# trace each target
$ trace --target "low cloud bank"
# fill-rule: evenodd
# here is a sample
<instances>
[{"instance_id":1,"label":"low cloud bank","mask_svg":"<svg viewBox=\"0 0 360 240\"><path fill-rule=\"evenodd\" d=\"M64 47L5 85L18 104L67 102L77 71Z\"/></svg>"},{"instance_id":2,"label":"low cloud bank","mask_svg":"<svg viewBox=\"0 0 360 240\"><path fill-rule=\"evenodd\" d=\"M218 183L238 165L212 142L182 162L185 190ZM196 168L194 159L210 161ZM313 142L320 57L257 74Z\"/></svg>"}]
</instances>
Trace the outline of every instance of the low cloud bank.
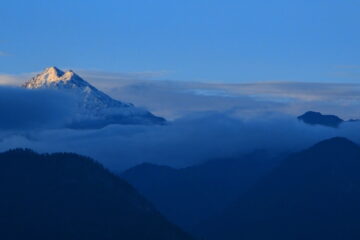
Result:
<instances>
[{"instance_id":1,"label":"low cloud bank","mask_svg":"<svg viewBox=\"0 0 360 240\"><path fill-rule=\"evenodd\" d=\"M279 112L297 116L308 110L312 110L330 114L335 114L345 119L354 118L360 118L360 83L347 83L287 82L268 82L248 83L244 82L236 83L220 83L177 81L167 80L155 74L134 74L104 73L85 71L81 74L92 83L112 96L121 100L131 102L136 105L145 107L157 114L170 119L176 119L195 112L212 111L231 111L236 110L241 117L253 116L267 112Z\"/></svg>"},{"instance_id":2,"label":"low cloud bank","mask_svg":"<svg viewBox=\"0 0 360 240\"><path fill-rule=\"evenodd\" d=\"M63 126L67 118L71 115L74 110L72 104L72 100L71 96L56 91L46 90L40 90L32 91L16 87L0 87L0 110L1 114L0 121L0 130L6 131L9 130L30 130L57 127Z\"/></svg>"},{"instance_id":3,"label":"low cloud bank","mask_svg":"<svg viewBox=\"0 0 360 240\"><path fill-rule=\"evenodd\" d=\"M296 116L310 110L322 112L326 114L335 114L345 119L356 118L360 118L360 84L318 83L279 83L227 84L192 83L166 82L153 82L135 83L117 88L107 90L113 95L136 104L146 106L156 113L163 115L168 118L175 119L193 112L206 111L226 111L234 108L242 117L252 116L269 112L279 112Z\"/></svg>"},{"instance_id":4,"label":"low cloud bank","mask_svg":"<svg viewBox=\"0 0 360 240\"><path fill-rule=\"evenodd\" d=\"M36 131L30 131L23 133L3 136L0 142L0 150L18 147L27 147L42 152L55 152L60 151L75 152L95 158L109 168L115 171L120 171L143 162L149 162L177 167L183 167L196 164L210 159L236 156L240 154L259 149L269 150L273 153L287 153L302 150L321 140L336 136L345 136L360 143L360 139L354 132L360 129L360 123L346 124L339 129L306 125L289 116L279 115L268 116L264 118L242 120L224 113L209 113L181 118L166 126L129 126L113 125L99 130L81 130L59 129Z\"/></svg>"},{"instance_id":5,"label":"low cloud bank","mask_svg":"<svg viewBox=\"0 0 360 240\"><path fill-rule=\"evenodd\" d=\"M131 75L123 76L109 74L104 78L103 74L89 75L86 79L119 100L131 102L138 106L142 106L173 121L165 126L144 126L112 125L96 130L74 130L63 128L64 123L74 110L71 97L55 91L41 90L37 91L5 87L0 87L0 110L2 114L0 121L0 150L4 151L10 148L25 147L42 152L55 152L59 151L74 152L95 158L113 171L120 171L143 162L149 162L177 167L184 167L215 158L231 157L258 149L267 149L274 153L290 152L302 150L321 140L336 136L344 136L360 144L360 123L356 122L343 124L338 130L319 126L310 126L298 121L295 117L309 110L316 110L325 113L337 114L344 118L358 118L357 112L360 107L360 86L355 84L279 83L227 84L180 82L143 79L146 74L137 74L135 79ZM158 75L150 74L152 79Z\"/></svg>"},{"instance_id":6,"label":"low cloud bank","mask_svg":"<svg viewBox=\"0 0 360 240\"><path fill-rule=\"evenodd\" d=\"M236 111L241 118L251 117L268 112L279 112L296 116L310 110L317 111L327 114L335 114L345 119L360 118L360 83L327 83L305 82L267 82L249 83L245 81L237 83L219 83L197 82L166 80L166 71L129 73L116 73L96 71L76 70L84 79L116 99L133 103L137 106L146 108L155 114L173 120L198 112L217 111L223 112L230 111ZM0 84L20 85L36 73L33 73L14 75L0 75Z\"/></svg>"}]
</instances>

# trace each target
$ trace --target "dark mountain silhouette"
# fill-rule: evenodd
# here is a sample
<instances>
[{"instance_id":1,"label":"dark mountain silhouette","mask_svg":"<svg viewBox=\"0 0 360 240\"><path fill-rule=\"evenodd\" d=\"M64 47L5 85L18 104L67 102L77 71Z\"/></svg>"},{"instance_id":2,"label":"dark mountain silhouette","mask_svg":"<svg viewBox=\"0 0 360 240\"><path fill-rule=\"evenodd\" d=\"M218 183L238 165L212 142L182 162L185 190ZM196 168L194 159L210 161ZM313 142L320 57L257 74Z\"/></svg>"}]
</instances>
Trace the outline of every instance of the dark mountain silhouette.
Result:
<instances>
[{"instance_id":1,"label":"dark mountain silhouette","mask_svg":"<svg viewBox=\"0 0 360 240\"><path fill-rule=\"evenodd\" d=\"M321 125L329 127L333 127L336 128L340 126L340 124L344 122L344 120L334 115L324 115L319 112L309 111L298 117L297 118L305 123L312 125Z\"/></svg>"},{"instance_id":2,"label":"dark mountain silhouette","mask_svg":"<svg viewBox=\"0 0 360 240\"><path fill-rule=\"evenodd\" d=\"M133 240L157 240L162 239L187 240L191 238L186 234L163 218L157 211L126 182L105 169L99 164L88 158L73 154L58 153L41 155L29 150L13 150L0 154L0 240L20 240L24 239L49 240L79 239L94 240L114 239Z\"/></svg>"},{"instance_id":3,"label":"dark mountain silhouette","mask_svg":"<svg viewBox=\"0 0 360 240\"><path fill-rule=\"evenodd\" d=\"M244 192L271 169L276 165L276 162L270 155L263 151L258 151L251 154L245 155L239 158L229 159L220 159L214 160L195 166L182 169L178 169L150 164L143 164L123 172L122 177L126 179L142 193L148 199L171 221L186 229L190 229L194 225L206 219L211 216L219 213L229 204L237 199L240 193Z\"/></svg>"},{"instance_id":4,"label":"dark mountain silhouette","mask_svg":"<svg viewBox=\"0 0 360 240\"><path fill-rule=\"evenodd\" d=\"M282 164L261 181L247 193L241 196L239 200L223 214L200 225L195 229L200 236L207 236L203 239L216 239L233 240L237 239L248 240L269 239L286 240L290 239L295 240L316 240L320 239L335 240L351 240L360 239L360 147L347 139L341 138L334 138L319 143L307 150L293 155L285 160Z\"/></svg>"}]
</instances>

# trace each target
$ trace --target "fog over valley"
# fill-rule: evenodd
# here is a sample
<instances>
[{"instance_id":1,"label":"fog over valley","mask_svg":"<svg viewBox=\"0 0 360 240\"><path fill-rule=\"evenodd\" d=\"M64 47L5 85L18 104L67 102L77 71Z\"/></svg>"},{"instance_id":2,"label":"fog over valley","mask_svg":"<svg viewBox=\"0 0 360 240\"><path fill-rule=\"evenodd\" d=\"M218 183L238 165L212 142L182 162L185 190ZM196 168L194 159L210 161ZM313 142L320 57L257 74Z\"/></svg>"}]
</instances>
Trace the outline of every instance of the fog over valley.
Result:
<instances>
[{"instance_id":1,"label":"fog over valley","mask_svg":"<svg viewBox=\"0 0 360 240\"><path fill-rule=\"evenodd\" d=\"M344 124L337 129L320 126L311 126L297 120L295 115L286 111L294 102L303 108L326 109L326 106L316 106L325 99L342 103L351 96L344 95L343 91L350 91L351 86L343 86L343 90L336 92L336 88L331 85L323 87L319 94L314 90L301 96L296 89L291 92L291 84L286 85L266 83L262 84L245 84L242 90L240 84L221 86L215 84L195 83L182 84L174 82L166 82L154 80L146 80L142 87L136 88L137 80L126 80L115 78L121 87L114 87L111 95L118 96L125 92L125 100L136 100L138 107L149 103L149 109L157 113L164 113L169 122L164 125L120 125L113 122L94 129L74 129L68 125L77 106L78 96L51 88L41 88L37 90L28 90L13 86L0 86L3 117L1 121L1 137L0 148L4 150L20 147L33 149L40 152L76 152L96 159L114 171L120 171L144 162L148 162L178 167L185 167L211 159L234 156L260 149L266 149L276 154L301 150L321 140L335 136L346 136L356 141L360 140L353 132L360 126L357 122ZM196 92L197 85L215 88L224 88L229 94L233 92L234 95L222 95L215 92ZM267 91L262 88L276 89L274 97L256 99L257 92ZM358 116L349 107L341 116L354 118ZM278 98L291 94L295 100L279 101ZM158 91L168 92L168 95L157 95ZM157 111L157 104L161 104L162 111ZM94 79L93 85L102 81ZM272 111L277 105L280 111ZM303 113L299 108L298 116ZM33 101L26 101L30 96ZM348 104L354 104L349 99ZM238 91L250 92L245 94ZM104 81L109 81L109 76ZM113 85L117 83L108 82Z\"/></svg>"}]
</instances>

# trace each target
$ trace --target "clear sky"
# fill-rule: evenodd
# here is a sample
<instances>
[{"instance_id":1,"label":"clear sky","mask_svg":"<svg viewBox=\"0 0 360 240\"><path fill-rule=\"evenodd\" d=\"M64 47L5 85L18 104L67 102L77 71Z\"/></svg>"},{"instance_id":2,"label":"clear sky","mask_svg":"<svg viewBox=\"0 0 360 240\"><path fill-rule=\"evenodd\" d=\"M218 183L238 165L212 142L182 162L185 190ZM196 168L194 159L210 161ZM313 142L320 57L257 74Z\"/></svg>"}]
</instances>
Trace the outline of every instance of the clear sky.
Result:
<instances>
[{"instance_id":1,"label":"clear sky","mask_svg":"<svg viewBox=\"0 0 360 240\"><path fill-rule=\"evenodd\" d=\"M360 13L360 1L354 0L167 0L2 0L0 8L0 73L20 73L38 71L52 64L64 68L97 70L113 72L125 72L168 71L168 78L177 80L237 82L264 81L360 81Z\"/></svg>"}]
</instances>

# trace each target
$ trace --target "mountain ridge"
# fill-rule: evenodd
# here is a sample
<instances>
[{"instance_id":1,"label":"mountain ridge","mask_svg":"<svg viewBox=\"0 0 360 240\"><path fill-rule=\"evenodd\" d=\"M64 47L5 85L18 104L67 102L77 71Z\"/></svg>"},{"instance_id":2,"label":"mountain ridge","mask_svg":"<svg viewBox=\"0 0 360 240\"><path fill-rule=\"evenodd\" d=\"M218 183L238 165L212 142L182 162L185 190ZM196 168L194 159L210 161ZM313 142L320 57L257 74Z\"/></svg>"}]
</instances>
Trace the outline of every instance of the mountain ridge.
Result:
<instances>
[{"instance_id":1,"label":"mountain ridge","mask_svg":"<svg viewBox=\"0 0 360 240\"><path fill-rule=\"evenodd\" d=\"M218 213L230 203L236 200L238 195L249 188L261 177L276 166L278 162L278 156L273 156L268 152L260 150L250 153L231 158L213 159L200 164L184 168L178 169L167 166L145 163L136 166L125 171L120 175L131 184L148 199L170 220L186 230L191 228L196 224L209 217Z\"/></svg>"},{"instance_id":2,"label":"mountain ridge","mask_svg":"<svg viewBox=\"0 0 360 240\"><path fill-rule=\"evenodd\" d=\"M220 215L198 225L194 230L199 236L205 236L209 239L225 239L229 240L238 239L251 240L264 239L268 236L278 240L293 239L329 239L333 240L348 239L359 239L360 233L358 226L360 219L360 208L357 204L360 200L360 177L358 173L360 169L360 146L345 138L335 137L320 142L301 152L293 154L287 158L275 169L262 179L251 189L246 193L240 196L236 202Z\"/></svg>"},{"instance_id":3,"label":"mountain ridge","mask_svg":"<svg viewBox=\"0 0 360 240\"><path fill-rule=\"evenodd\" d=\"M106 169L99 163L91 159L77 154L67 153L40 154L28 149L16 149L0 153L0 226L0 240L34 239L45 240L49 239L60 240L64 239L75 240L81 239L96 240L100 239L109 240L117 239L132 240L146 239L151 240L191 240L190 236L164 218L158 211L129 184Z\"/></svg>"}]
</instances>

